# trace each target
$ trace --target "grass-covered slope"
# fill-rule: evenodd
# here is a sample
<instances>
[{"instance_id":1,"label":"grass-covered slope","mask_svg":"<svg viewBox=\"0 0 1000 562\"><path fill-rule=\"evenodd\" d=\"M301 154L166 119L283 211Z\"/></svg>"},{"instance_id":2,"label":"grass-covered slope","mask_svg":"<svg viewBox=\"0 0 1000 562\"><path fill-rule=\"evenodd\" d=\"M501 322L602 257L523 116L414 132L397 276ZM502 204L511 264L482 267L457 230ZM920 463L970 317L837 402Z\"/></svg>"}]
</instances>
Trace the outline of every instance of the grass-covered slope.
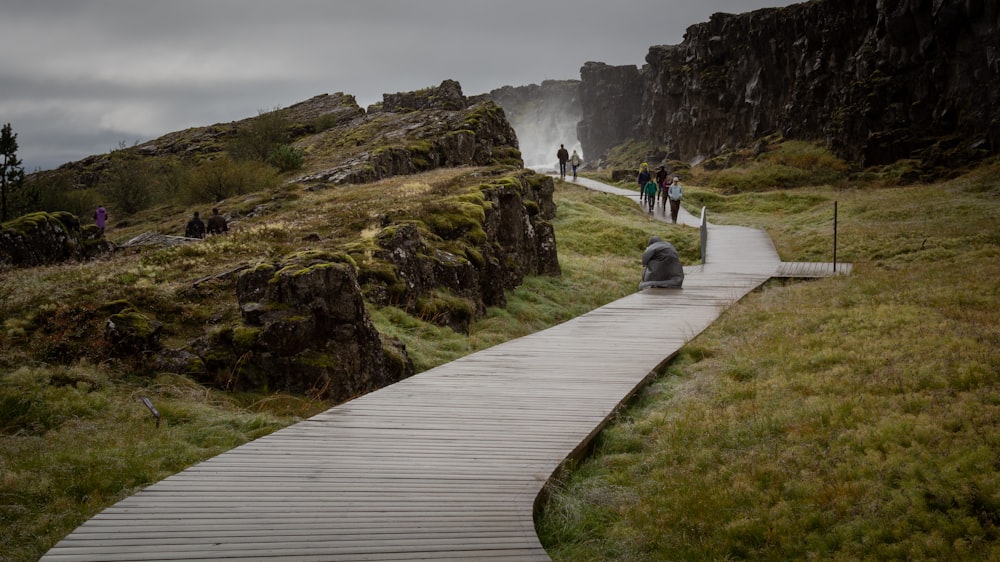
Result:
<instances>
[{"instance_id":1,"label":"grass-covered slope","mask_svg":"<svg viewBox=\"0 0 1000 562\"><path fill-rule=\"evenodd\" d=\"M765 227L785 261L832 259L833 201L839 202L839 258L856 264L852 276L805 282L773 282L740 302L684 349L658 380L599 438L594 454L559 484L539 521L540 534L555 561L740 560L996 560L1000 551L1000 295L1000 163L993 162L975 172L946 183L891 188L875 182L844 182L839 189L820 187L723 195L719 190L690 188L690 200L707 203L715 221ZM760 177L768 170L742 170Z\"/></svg>"}]
</instances>

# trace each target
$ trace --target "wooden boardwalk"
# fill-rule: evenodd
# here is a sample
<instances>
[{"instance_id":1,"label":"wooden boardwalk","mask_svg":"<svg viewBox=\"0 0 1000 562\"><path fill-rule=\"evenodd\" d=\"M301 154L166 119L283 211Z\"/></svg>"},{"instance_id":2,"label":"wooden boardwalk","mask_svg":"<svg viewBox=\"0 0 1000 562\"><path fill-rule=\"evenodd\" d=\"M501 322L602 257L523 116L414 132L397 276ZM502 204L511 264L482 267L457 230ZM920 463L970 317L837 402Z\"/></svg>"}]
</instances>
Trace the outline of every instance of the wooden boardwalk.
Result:
<instances>
[{"instance_id":1,"label":"wooden boardwalk","mask_svg":"<svg viewBox=\"0 0 1000 562\"><path fill-rule=\"evenodd\" d=\"M689 268L683 289L654 289L638 292L565 323L462 358L354 400L201 463L153 485L103 511L62 540L43 557L44 561L254 560L259 561L466 560L549 561L535 533L533 515L536 501L546 482L567 458L581 452L617 409L662 364L711 323L728 306L774 275L782 265L767 234L751 228L712 226L709 263ZM685 213L681 222L697 224L697 219Z\"/></svg>"}]
</instances>

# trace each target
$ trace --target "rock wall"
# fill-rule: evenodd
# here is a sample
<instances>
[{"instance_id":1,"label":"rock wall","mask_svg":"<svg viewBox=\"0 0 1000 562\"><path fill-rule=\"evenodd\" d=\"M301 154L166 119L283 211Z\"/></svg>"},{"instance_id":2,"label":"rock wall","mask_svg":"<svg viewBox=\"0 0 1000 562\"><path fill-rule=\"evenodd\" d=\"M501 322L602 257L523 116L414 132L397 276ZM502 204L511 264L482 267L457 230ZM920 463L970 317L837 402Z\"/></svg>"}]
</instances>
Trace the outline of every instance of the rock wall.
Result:
<instances>
[{"instance_id":1,"label":"rock wall","mask_svg":"<svg viewBox=\"0 0 1000 562\"><path fill-rule=\"evenodd\" d=\"M608 67L589 63L581 69L582 141L587 153L602 154L627 136L650 142L672 159L693 161L748 144L765 135L779 133L787 137L822 140L837 153L862 166L888 163L903 158L919 158L932 167L997 153L1000 141L1000 8L993 0L814 0L789 7L765 9L739 15L716 14L706 23L690 26L681 45L651 47L639 75L640 91L624 83L616 84L613 77L632 73L631 67ZM617 99L631 105L639 97L640 111L632 112L606 100Z\"/></svg>"},{"instance_id":2,"label":"rock wall","mask_svg":"<svg viewBox=\"0 0 1000 562\"><path fill-rule=\"evenodd\" d=\"M592 162L606 157L610 149L637 134L637 127L641 118L643 87L643 77L635 66L612 66L596 62L587 62L581 69L581 83L579 87L583 117L578 126L578 133L584 152Z\"/></svg>"},{"instance_id":3,"label":"rock wall","mask_svg":"<svg viewBox=\"0 0 1000 562\"><path fill-rule=\"evenodd\" d=\"M486 181L480 186L483 197L480 219L467 219L457 225L445 217L440 225L419 225L406 220L385 227L377 237L380 250L374 254L377 259L392 266L398 287L390 287L376 271L361 281L369 300L383 305L393 304L435 322L465 333L470 322L486 311L486 306L506 306L505 291L516 288L526 275L557 275L561 273L557 255L554 229L549 221L555 217L554 184L553 179L527 170ZM450 302L440 302L431 310L425 310L436 291L448 292ZM456 212L443 201L437 212L443 217ZM480 230L483 236L469 235L470 228Z\"/></svg>"}]
</instances>

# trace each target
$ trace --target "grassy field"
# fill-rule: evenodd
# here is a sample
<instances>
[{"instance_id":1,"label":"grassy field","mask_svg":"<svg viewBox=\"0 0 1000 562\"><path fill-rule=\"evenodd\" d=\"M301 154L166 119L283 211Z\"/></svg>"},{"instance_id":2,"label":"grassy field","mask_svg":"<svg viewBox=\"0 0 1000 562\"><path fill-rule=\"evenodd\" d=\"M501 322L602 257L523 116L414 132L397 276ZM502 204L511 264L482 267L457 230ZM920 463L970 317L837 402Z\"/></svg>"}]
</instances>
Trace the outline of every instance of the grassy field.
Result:
<instances>
[{"instance_id":1,"label":"grassy field","mask_svg":"<svg viewBox=\"0 0 1000 562\"><path fill-rule=\"evenodd\" d=\"M688 209L708 205L712 221L758 226L770 232L782 257L790 261L830 260L833 200L840 208L840 259L856 264L853 277L807 282L774 282L743 300L689 346L597 442L594 455L562 479L537 524L544 543L555 560L818 559L995 559L1000 504L997 420L1000 415L998 277L1000 266L1000 162L974 173L944 184L892 188L877 182L745 192L711 185L711 174L693 174L685 189ZM0 562L32 561L95 512L174 472L327 408L330 404L288 395L243 395L209 390L178 376L145 377L122 374L115 365L82 360L66 367L26 360L0 375ZM675 242L687 264L698 260L697 233L692 229L655 222L625 199L558 184L555 227L563 276L531 278L509 295L506 309L492 309L464 335L421 321L391 307L371 311L379 331L401 338L421 370L573 317L635 291L645 241L654 234ZM25 307L60 318L69 300L91 298L84 282L123 279L132 299L162 303L207 263L294 251L300 237L323 226L323 214L367 197L359 191L276 194L280 210L200 249L170 250L124 260L120 270L88 264L39 269L0 277L0 345L27 328L12 314ZM450 177L403 179L392 185L405 197ZM158 429L139 398L152 398L165 421ZM24 352L5 346L7 365ZM130 230L139 233L147 226L137 220ZM174 223L187 214L177 208Z\"/></svg>"},{"instance_id":2,"label":"grassy field","mask_svg":"<svg viewBox=\"0 0 1000 562\"><path fill-rule=\"evenodd\" d=\"M599 437L594 454L561 479L538 523L541 538L555 561L765 560L1000 560L1000 281L1000 167L995 162L971 174L941 184L893 187L870 184L722 195L716 190L691 189L690 202L708 204L713 221L765 227L785 260L830 261L833 203L838 200L840 258L855 263L852 277L805 282L773 282L743 300L685 348L653 385Z\"/></svg>"}]
</instances>

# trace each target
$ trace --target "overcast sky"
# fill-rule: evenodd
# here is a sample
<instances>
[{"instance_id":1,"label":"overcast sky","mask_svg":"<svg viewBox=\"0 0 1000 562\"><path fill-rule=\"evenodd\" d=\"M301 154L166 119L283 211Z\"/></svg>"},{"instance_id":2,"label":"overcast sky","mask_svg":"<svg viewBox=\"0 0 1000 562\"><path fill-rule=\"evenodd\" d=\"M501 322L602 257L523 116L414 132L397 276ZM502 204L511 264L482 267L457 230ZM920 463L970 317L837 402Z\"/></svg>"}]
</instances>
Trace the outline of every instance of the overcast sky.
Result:
<instances>
[{"instance_id":1,"label":"overcast sky","mask_svg":"<svg viewBox=\"0 0 1000 562\"><path fill-rule=\"evenodd\" d=\"M342 92L355 95L362 108L381 100L383 94L433 87L446 79L459 80L466 95L477 95L505 85L537 84L546 79L579 79L579 69L586 61L642 65L649 46L680 43L688 26L706 21L715 12L741 13L764 7L787 6L796 0L151 0L2 0L0 7L0 124L11 123L26 173L48 168L183 129L240 119L326 93Z\"/></svg>"}]
</instances>

